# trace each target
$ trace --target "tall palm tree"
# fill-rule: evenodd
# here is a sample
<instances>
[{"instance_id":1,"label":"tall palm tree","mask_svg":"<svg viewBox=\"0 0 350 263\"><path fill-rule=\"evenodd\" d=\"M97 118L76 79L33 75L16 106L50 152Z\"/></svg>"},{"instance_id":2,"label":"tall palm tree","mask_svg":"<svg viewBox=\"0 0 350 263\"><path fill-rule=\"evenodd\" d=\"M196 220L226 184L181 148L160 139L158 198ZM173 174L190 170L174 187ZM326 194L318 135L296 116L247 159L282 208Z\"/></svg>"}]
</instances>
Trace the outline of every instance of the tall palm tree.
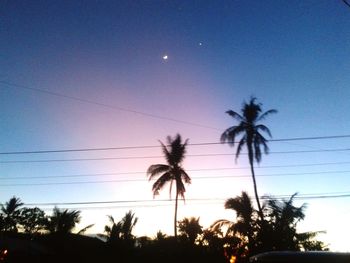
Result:
<instances>
[{"instance_id":1,"label":"tall palm tree","mask_svg":"<svg viewBox=\"0 0 350 263\"><path fill-rule=\"evenodd\" d=\"M232 126L225 130L221 136L221 143L228 142L233 147L235 144L235 139L241 135L241 137L238 143L236 153L236 160L237 160L243 147L246 146L248 153L248 157L252 175L255 196L261 220L263 220L263 214L259 199L254 170L254 161L260 163L262 154L261 145L264 149L265 154L268 154L269 149L267 143L267 139L260 133L265 131L271 138L271 131L264 125L258 123L263 120L269 115L277 112L274 108L263 113L262 112L262 104L256 102L256 98L252 97L248 103L244 102L243 106L241 110L242 114L240 114L232 110L228 110L226 113L239 122L238 125Z\"/></svg>"},{"instance_id":2,"label":"tall palm tree","mask_svg":"<svg viewBox=\"0 0 350 263\"><path fill-rule=\"evenodd\" d=\"M160 141L162 148L167 164L155 164L150 166L147 171L147 176L148 174L150 180L158 176L158 179L154 183L152 189L154 196L159 194L159 191L168 183L170 183L170 194L171 196L172 186L174 182L176 187L175 204L174 227L174 231L175 239L177 236L177 217L178 199L179 195L182 199L185 199L184 192L185 194L185 187L184 183L191 184L191 179L185 171L182 166L182 161L184 160L186 151L186 147L188 140L183 143L181 137L178 133L174 139L169 136L167 137L167 141L168 145L165 145Z\"/></svg>"}]
</instances>

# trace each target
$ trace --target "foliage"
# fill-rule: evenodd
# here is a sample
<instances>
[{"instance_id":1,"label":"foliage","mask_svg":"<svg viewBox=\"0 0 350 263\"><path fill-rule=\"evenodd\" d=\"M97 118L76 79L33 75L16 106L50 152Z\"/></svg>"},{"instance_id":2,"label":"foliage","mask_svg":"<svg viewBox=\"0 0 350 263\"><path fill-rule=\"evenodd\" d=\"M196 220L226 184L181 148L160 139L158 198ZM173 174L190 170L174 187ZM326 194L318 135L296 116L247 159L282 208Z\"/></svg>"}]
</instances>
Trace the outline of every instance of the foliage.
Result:
<instances>
[{"instance_id":1,"label":"foliage","mask_svg":"<svg viewBox=\"0 0 350 263\"><path fill-rule=\"evenodd\" d=\"M60 208L55 207L53 210L53 215L49 216L47 221L46 228L50 233L66 234L71 233L74 228L75 228L76 224L80 222L81 218L80 215L81 211L73 210L69 211L68 209L62 210L58 209Z\"/></svg>"},{"instance_id":2,"label":"foliage","mask_svg":"<svg viewBox=\"0 0 350 263\"><path fill-rule=\"evenodd\" d=\"M158 231L157 231L156 235L154 239L154 240L159 241L165 240L164 239L168 236L160 230Z\"/></svg>"},{"instance_id":3,"label":"foliage","mask_svg":"<svg viewBox=\"0 0 350 263\"><path fill-rule=\"evenodd\" d=\"M25 207L21 209L20 214L20 220L19 220L21 227L25 233L29 233L34 234L39 232L45 229L45 227L47 224L47 219L45 215L44 211L37 207L33 208L29 208Z\"/></svg>"},{"instance_id":4,"label":"foliage","mask_svg":"<svg viewBox=\"0 0 350 263\"><path fill-rule=\"evenodd\" d=\"M192 217L188 218L185 218L182 220L178 222L178 226L180 234L186 237L190 243L190 244L194 244L198 236L203 233L202 228L203 228L199 223L199 216L198 218Z\"/></svg>"},{"instance_id":5,"label":"foliage","mask_svg":"<svg viewBox=\"0 0 350 263\"><path fill-rule=\"evenodd\" d=\"M235 240L235 242L230 241L231 250L235 256L242 257L247 257L257 253L275 250L290 250L294 251L307 250L325 250L326 246L320 241L314 240L318 232L297 233L297 227L298 223L305 218L304 210L307 207L304 205L297 207L293 205L293 201L296 195L291 196L290 200L285 200L279 201L271 197L264 205L264 217L263 222L258 215L258 211L253 208L251 200L247 193L242 192L241 196L228 199L225 203L225 208L234 210L236 213L236 222L225 220L218 220L210 228L218 233L226 233L220 235L223 237L236 237L239 241Z\"/></svg>"},{"instance_id":6,"label":"foliage","mask_svg":"<svg viewBox=\"0 0 350 263\"><path fill-rule=\"evenodd\" d=\"M23 204L20 199L21 198L16 198L14 195L9 201L4 204L6 205L1 205L1 217L0 221L1 225L1 229L2 231L13 232L18 232L18 226L20 218L20 207L24 205Z\"/></svg>"},{"instance_id":7,"label":"foliage","mask_svg":"<svg viewBox=\"0 0 350 263\"><path fill-rule=\"evenodd\" d=\"M130 209L130 211L126 213L124 217L118 222L115 222L113 216L108 216L111 225L106 225L105 227L105 231L107 239L107 242L115 244L119 244L123 243L128 245L133 246L135 241L135 237L132 233L133 229L137 223L138 219L132 211Z\"/></svg>"}]
</instances>

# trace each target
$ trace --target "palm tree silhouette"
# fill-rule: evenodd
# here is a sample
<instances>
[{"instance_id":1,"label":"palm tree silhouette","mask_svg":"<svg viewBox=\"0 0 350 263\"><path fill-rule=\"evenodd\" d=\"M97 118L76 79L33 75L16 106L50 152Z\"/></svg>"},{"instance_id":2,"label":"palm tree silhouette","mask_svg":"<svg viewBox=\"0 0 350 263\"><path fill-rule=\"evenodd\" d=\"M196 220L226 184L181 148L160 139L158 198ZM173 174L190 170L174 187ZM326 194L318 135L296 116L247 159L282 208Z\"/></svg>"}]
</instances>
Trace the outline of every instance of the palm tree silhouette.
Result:
<instances>
[{"instance_id":1,"label":"palm tree silhouette","mask_svg":"<svg viewBox=\"0 0 350 263\"><path fill-rule=\"evenodd\" d=\"M3 218L3 222L4 226L3 227L5 231L16 232L18 231L17 226L19 222L20 218L20 207L24 205L22 203L20 198L16 198L14 195L9 201L4 204L6 205L1 205L1 211Z\"/></svg>"},{"instance_id":2,"label":"palm tree silhouette","mask_svg":"<svg viewBox=\"0 0 350 263\"><path fill-rule=\"evenodd\" d=\"M241 195L234 198L229 198L225 203L225 209L231 209L235 211L237 216L236 222L232 225L232 229L235 233L239 233L241 237L246 237L247 241L243 243L248 246L248 251L251 251L254 244L254 230L256 226L256 211L253 207L251 199L246 192L243 191Z\"/></svg>"},{"instance_id":3,"label":"palm tree silhouette","mask_svg":"<svg viewBox=\"0 0 350 263\"><path fill-rule=\"evenodd\" d=\"M241 139L239 140L236 152L236 160L237 160L244 145L246 145L248 153L248 157L252 175L255 196L261 220L263 220L263 214L259 199L254 170L254 160L258 163L260 163L262 154L261 150L261 146L263 146L265 154L268 154L269 149L267 145L267 139L259 132L266 132L271 138L271 131L264 125L258 123L263 120L269 115L277 112L274 108L263 113L262 112L261 103L256 103L256 98L252 97L248 103L244 102L242 109L241 108L242 115L232 110L225 111L225 112L240 123L236 126L232 126L225 130L221 136L221 143L228 142L232 148L235 144L235 140L237 136L242 135Z\"/></svg>"},{"instance_id":4,"label":"palm tree silhouette","mask_svg":"<svg viewBox=\"0 0 350 263\"><path fill-rule=\"evenodd\" d=\"M105 227L105 231L106 235L100 235L101 237L105 237L107 240L107 242L112 243L121 244L123 241L125 245L129 245L133 246L134 245L135 237L132 233L133 230L135 226L138 221L138 219L132 211L130 209L130 211L126 213L124 217L118 222L115 221L114 217L109 215L108 217L111 225L106 225Z\"/></svg>"},{"instance_id":5,"label":"palm tree silhouette","mask_svg":"<svg viewBox=\"0 0 350 263\"><path fill-rule=\"evenodd\" d=\"M298 250L303 243L305 236L307 241L310 236L312 239L312 232L306 232L301 234L297 233L297 224L305 218L305 213L306 203L299 207L294 206L293 201L297 194L293 194L289 200L285 200L279 201L273 198L268 200L266 209L267 215L270 219L270 231L266 234L269 242L264 243L272 243L271 247L274 247L278 250Z\"/></svg>"},{"instance_id":6,"label":"palm tree silhouette","mask_svg":"<svg viewBox=\"0 0 350 263\"><path fill-rule=\"evenodd\" d=\"M183 220L179 221L179 228L180 234L184 235L192 245L194 245L197 237L201 234L203 233L202 227L199 223L199 218L191 217L189 218L184 218Z\"/></svg>"},{"instance_id":7,"label":"palm tree silhouette","mask_svg":"<svg viewBox=\"0 0 350 263\"><path fill-rule=\"evenodd\" d=\"M48 218L46 229L51 233L67 234L72 232L72 231L76 225L76 224L80 222L81 218L80 214L81 212L77 210L73 210L69 211L68 209L62 210L58 209L60 208L55 207L53 210L53 214Z\"/></svg>"},{"instance_id":8,"label":"palm tree silhouette","mask_svg":"<svg viewBox=\"0 0 350 263\"><path fill-rule=\"evenodd\" d=\"M135 213L133 213L130 209L121 220L120 222L121 238L126 241L130 241L134 239L134 237L132 234L132 232L134 228L138 221L138 217L135 217Z\"/></svg>"},{"instance_id":9,"label":"palm tree silhouette","mask_svg":"<svg viewBox=\"0 0 350 263\"><path fill-rule=\"evenodd\" d=\"M160 141L162 148L167 164L155 164L150 166L147 171L147 176L148 174L150 180L158 176L158 178L153 185L152 189L154 196L159 194L159 191L168 183L170 183L170 194L171 196L172 186L175 181L176 187L175 204L174 227L174 234L177 239L177 219L178 199L179 195L182 199L185 199L184 192L185 194L185 187L184 183L191 184L191 179L187 173L186 173L181 164L185 156L188 139L183 143L181 137L178 133L173 140L170 136L167 137L167 141L168 145L165 145Z\"/></svg>"}]
</instances>

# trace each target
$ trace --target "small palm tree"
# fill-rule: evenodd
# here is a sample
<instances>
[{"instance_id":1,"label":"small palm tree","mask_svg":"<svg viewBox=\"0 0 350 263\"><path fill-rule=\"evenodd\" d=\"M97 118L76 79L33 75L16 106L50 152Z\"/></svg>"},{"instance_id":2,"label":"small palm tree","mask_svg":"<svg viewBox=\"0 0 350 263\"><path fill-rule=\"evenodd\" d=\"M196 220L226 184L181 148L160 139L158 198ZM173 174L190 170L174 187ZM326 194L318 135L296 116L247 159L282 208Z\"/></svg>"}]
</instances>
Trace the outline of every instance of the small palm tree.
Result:
<instances>
[{"instance_id":1,"label":"small palm tree","mask_svg":"<svg viewBox=\"0 0 350 263\"><path fill-rule=\"evenodd\" d=\"M72 232L72 231L75 227L80 221L81 220L80 211L74 210L69 211L68 209L62 210L58 209L60 208L55 207L53 210L53 214L48 218L46 229L51 233L67 234Z\"/></svg>"},{"instance_id":2,"label":"small palm tree","mask_svg":"<svg viewBox=\"0 0 350 263\"><path fill-rule=\"evenodd\" d=\"M170 183L170 196L171 194L172 186L175 181L176 187L175 204L174 227L174 234L177 239L177 219L178 199L179 195L182 199L185 199L185 187L184 183L191 184L191 179L185 171L182 166L182 161L184 160L186 151L186 147L188 140L183 143L181 137L178 133L173 140L169 135L167 138L167 146L160 141L167 164L155 164L150 166L147 171L147 176L148 174L150 180L158 176L158 178L153 185L152 189L154 196L159 194L159 191L168 183Z\"/></svg>"},{"instance_id":3,"label":"small palm tree","mask_svg":"<svg viewBox=\"0 0 350 263\"><path fill-rule=\"evenodd\" d=\"M138 219L132 211L130 209L130 211L126 213L124 217L118 222L115 222L113 216L108 216L111 225L106 225L105 227L105 231L106 235L99 235L105 237L106 237L108 242L117 243L124 242L124 244L134 245L135 236L132 233L133 229L138 221Z\"/></svg>"},{"instance_id":4,"label":"small palm tree","mask_svg":"<svg viewBox=\"0 0 350 263\"><path fill-rule=\"evenodd\" d=\"M269 240L276 249L285 250L299 250L299 238L296 227L299 222L305 218L305 214L304 212L306 205L304 204L299 207L294 206L293 203L296 193L290 197L290 200L284 200L281 202L275 199L271 199L267 202L266 209L270 224L270 233L267 234Z\"/></svg>"},{"instance_id":5,"label":"small palm tree","mask_svg":"<svg viewBox=\"0 0 350 263\"><path fill-rule=\"evenodd\" d=\"M20 219L20 207L24 205L23 204L20 199L21 198L16 198L14 195L9 201L4 204L6 205L1 205L1 211L3 219L3 227L2 225L3 230L7 231L16 232L18 231L17 224L19 223Z\"/></svg>"},{"instance_id":6,"label":"small palm tree","mask_svg":"<svg viewBox=\"0 0 350 263\"><path fill-rule=\"evenodd\" d=\"M256 226L255 221L256 223L256 210L253 208L251 199L246 192L243 191L241 195L234 198L231 198L225 201L225 209L233 209L236 213L236 222L232 224L232 229L235 233L239 233L239 234L244 240L246 237L244 244L248 246L248 250L251 251L254 244L253 240L254 238L254 230Z\"/></svg>"},{"instance_id":7,"label":"small palm tree","mask_svg":"<svg viewBox=\"0 0 350 263\"><path fill-rule=\"evenodd\" d=\"M199 216L198 218L192 217L188 218L184 218L183 220L179 221L179 229L180 233L187 237L188 241L189 239L190 244L195 244L196 239L198 236L199 235L203 233L202 227L199 223Z\"/></svg>"},{"instance_id":8,"label":"small palm tree","mask_svg":"<svg viewBox=\"0 0 350 263\"><path fill-rule=\"evenodd\" d=\"M258 123L263 120L269 115L277 112L276 110L272 109L262 113L262 104L256 102L256 98L252 97L248 103L244 103L240 114L232 110L225 112L240 123L238 125L232 126L225 130L221 136L221 143L228 142L233 147L235 144L235 140L238 136L242 135L242 136L238 143L236 153L236 160L237 160L244 145L247 147L248 157L252 175L255 196L258 207L261 220L263 220L263 214L259 199L254 170L254 161L260 163L262 154L261 145L264 149L265 154L267 154L269 150L267 143L267 139L260 133L265 131L271 138L271 131L264 125Z\"/></svg>"},{"instance_id":9,"label":"small palm tree","mask_svg":"<svg viewBox=\"0 0 350 263\"><path fill-rule=\"evenodd\" d=\"M121 228L121 238L126 241L131 240L135 237L132 234L132 232L135 226L138 221L138 219L132 211L131 210L127 212L120 222Z\"/></svg>"},{"instance_id":10,"label":"small palm tree","mask_svg":"<svg viewBox=\"0 0 350 263\"><path fill-rule=\"evenodd\" d=\"M115 240L119 240L120 238L121 227L121 223L116 223L113 216L109 215L108 218L110 222L111 225L106 225L104 229L104 233L105 231L106 235L100 235L107 238L107 242L111 242Z\"/></svg>"}]
</instances>

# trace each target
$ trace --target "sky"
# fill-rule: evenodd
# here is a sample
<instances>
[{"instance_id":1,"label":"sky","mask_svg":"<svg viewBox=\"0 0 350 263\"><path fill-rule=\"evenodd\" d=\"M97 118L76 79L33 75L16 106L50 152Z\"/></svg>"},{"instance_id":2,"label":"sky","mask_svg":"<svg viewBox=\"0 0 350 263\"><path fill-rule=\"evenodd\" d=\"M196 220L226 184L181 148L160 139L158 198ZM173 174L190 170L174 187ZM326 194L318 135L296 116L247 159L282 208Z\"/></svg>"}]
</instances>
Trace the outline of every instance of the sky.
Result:
<instances>
[{"instance_id":1,"label":"sky","mask_svg":"<svg viewBox=\"0 0 350 263\"><path fill-rule=\"evenodd\" d=\"M302 138L350 135L349 99L350 95L350 9L341 1L152 1L4 1L0 1L0 153L0 202L5 202L15 195L26 204L38 205L49 214L55 203L61 208L78 209L82 211L81 227L94 223L93 233L101 233L108 222L107 214L118 220L131 209L139 219L134 232L138 235L154 236L158 230L172 235L174 206L167 188L153 199L152 182L147 181L146 172L150 165L165 162L159 147L159 142L178 133L191 144L205 144L188 146L184 167L192 178L192 184L186 187L186 202L179 202L178 218L199 217L204 228L220 218L235 220L235 212L224 209L224 201L246 190L253 198L253 186L245 152L235 161L235 149L223 144L206 144L219 142L221 133L236 122L224 112L231 109L239 112L243 102L255 95L265 110L278 109L278 114L272 115L264 121L271 131L274 139ZM348 219L350 215L350 184L349 137L328 139L269 142L270 152L255 169L259 194L287 198L295 193L299 194L296 205L307 203L306 218L300 225L300 231L327 231L319 236L333 251L350 251ZM4 153L52 150L105 148L134 147L115 150L25 154L8 154ZM111 204L92 202L117 201Z\"/></svg>"}]
</instances>

